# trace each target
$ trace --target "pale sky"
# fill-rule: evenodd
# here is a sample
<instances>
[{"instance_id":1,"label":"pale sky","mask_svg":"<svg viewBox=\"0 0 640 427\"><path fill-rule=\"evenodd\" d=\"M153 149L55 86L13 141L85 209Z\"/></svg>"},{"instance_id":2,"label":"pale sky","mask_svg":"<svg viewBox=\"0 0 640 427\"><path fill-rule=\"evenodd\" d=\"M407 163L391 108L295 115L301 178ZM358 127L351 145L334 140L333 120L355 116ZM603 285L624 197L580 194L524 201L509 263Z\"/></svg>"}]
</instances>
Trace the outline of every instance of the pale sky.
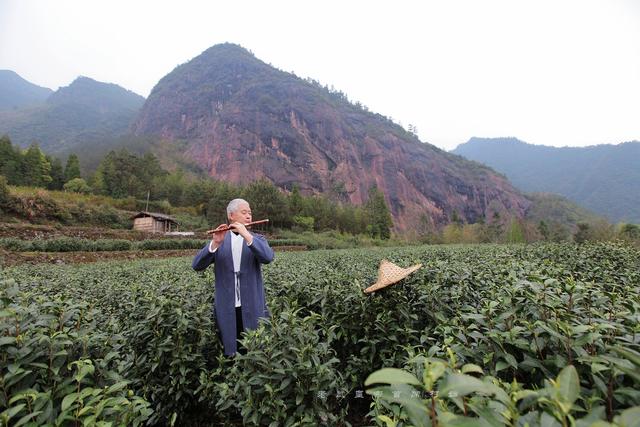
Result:
<instances>
[{"instance_id":1,"label":"pale sky","mask_svg":"<svg viewBox=\"0 0 640 427\"><path fill-rule=\"evenodd\" d=\"M640 0L520 0L364 1L298 1L20 0L0 0L0 69L11 69L33 83L54 89L67 85L80 75L122 86L146 97L161 77L211 46L223 42L237 43L252 51L261 60L302 77L310 77L344 92L350 98L406 127L416 125L420 139L449 151L473 136L488 137L514 136L529 143L558 146L579 146L640 140Z\"/></svg>"}]
</instances>

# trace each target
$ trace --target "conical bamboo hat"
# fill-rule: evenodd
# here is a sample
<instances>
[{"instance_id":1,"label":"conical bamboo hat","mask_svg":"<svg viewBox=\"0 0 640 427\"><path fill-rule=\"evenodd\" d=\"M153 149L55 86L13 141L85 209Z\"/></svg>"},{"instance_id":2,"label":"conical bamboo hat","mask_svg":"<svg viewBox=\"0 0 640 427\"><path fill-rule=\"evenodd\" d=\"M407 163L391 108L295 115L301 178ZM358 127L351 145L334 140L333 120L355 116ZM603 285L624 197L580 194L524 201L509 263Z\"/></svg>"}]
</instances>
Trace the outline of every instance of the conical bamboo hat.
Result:
<instances>
[{"instance_id":1,"label":"conical bamboo hat","mask_svg":"<svg viewBox=\"0 0 640 427\"><path fill-rule=\"evenodd\" d=\"M396 265L387 260L382 260L379 267L377 282L375 283L364 290L365 293L370 293L378 290L398 282L408 276L408 275L422 267L422 264L417 264L407 268L403 268Z\"/></svg>"}]
</instances>

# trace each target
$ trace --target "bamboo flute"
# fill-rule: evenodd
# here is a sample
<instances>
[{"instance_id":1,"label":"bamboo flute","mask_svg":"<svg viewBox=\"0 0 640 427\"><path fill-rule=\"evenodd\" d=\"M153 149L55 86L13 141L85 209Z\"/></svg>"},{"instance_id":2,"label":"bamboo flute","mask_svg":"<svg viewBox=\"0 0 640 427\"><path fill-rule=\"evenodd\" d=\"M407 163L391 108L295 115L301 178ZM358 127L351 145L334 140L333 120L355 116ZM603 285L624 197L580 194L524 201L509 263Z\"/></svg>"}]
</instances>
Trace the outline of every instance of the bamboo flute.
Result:
<instances>
[{"instance_id":1,"label":"bamboo flute","mask_svg":"<svg viewBox=\"0 0 640 427\"><path fill-rule=\"evenodd\" d=\"M244 223L245 227L249 227L253 225L256 225L265 223L269 222L269 219L262 219L264 220L259 220L255 221L245 224ZM223 232L227 231L232 230L232 228L228 226L227 227L219 230L209 230L205 233L209 234L213 234L216 232Z\"/></svg>"}]
</instances>

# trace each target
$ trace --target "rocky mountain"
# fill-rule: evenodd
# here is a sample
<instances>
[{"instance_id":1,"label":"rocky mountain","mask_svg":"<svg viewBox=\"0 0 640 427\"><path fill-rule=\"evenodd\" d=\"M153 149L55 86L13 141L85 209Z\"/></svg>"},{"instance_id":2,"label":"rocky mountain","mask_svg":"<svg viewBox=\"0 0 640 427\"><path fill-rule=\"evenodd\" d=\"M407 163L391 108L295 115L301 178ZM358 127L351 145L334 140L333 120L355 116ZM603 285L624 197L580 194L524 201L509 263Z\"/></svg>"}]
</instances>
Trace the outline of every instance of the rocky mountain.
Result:
<instances>
[{"instance_id":1,"label":"rocky mountain","mask_svg":"<svg viewBox=\"0 0 640 427\"><path fill-rule=\"evenodd\" d=\"M469 159L483 163L506 175L514 185L524 191L549 192L560 194L584 207L604 216L613 221L640 223L640 192L638 188L640 181L640 142L636 141L613 145L601 145L586 147L566 147L560 148L527 144L514 138L471 138L468 142L457 147L453 152Z\"/></svg>"},{"instance_id":2,"label":"rocky mountain","mask_svg":"<svg viewBox=\"0 0 640 427\"><path fill-rule=\"evenodd\" d=\"M104 83L85 77L79 77L68 86L61 88L48 96L45 102L37 106L8 111L0 111L0 134L7 134L13 142L24 147L36 141L45 152L56 155L61 155L80 148L86 150L88 146L99 146L114 141L117 137L128 133L130 124L144 102L144 98L115 84Z\"/></svg>"},{"instance_id":3,"label":"rocky mountain","mask_svg":"<svg viewBox=\"0 0 640 427\"><path fill-rule=\"evenodd\" d=\"M0 70L0 111L5 110L13 110L24 107L42 104L53 92L51 89L38 86L25 80L15 72L8 70Z\"/></svg>"},{"instance_id":4,"label":"rocky mountain","mask_svg":"<svg viewBox=\"0 0 640 427\"><path fill-rule=\"evenodd\" d=\"M384 193L399 231L411 230L422 220L438 225L448 222L454 213L470 223L497 211L523 216L530 202L502 176L485 167L421 142L414 136L382 116L350 102L342 93L333 92L311 80L304 80L275 68L255 58L249 51L231 43L215 46L169 73L155 86L131 128L135 136L157 136L163 139L161 146L174 145L182 163L195 164L210 176L236 183L244 183L265 177L281 188L290 189L296 183L304 193L327 193L336 198L359 204L366 200L370 186L377 185ZM166 154L156 148L156 154L161 158Z\"/></svg>"}]
</instances>

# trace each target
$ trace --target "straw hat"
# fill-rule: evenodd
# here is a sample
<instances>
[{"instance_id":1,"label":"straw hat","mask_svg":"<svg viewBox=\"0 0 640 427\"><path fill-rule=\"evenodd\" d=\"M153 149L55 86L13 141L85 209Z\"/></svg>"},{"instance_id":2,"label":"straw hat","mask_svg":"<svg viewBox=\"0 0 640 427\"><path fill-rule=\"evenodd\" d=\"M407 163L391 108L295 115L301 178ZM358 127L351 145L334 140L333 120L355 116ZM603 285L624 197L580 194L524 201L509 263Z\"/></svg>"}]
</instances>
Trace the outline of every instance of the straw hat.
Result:
<instances>
[{"instance_id":1,"label":"straw hat","mask_svg":"<svg viewBox=\"0 0 640 427\"><path fill-rule=\"evenodd\" d=\"M365 293L370 293L386 287L390 285L398 282L408 276L408 275L422 267L422 264L417 264L407 268L402 268L386 260L382 260L379 267L377 282L364 290Z\"/></svg>"}]
</instances>

